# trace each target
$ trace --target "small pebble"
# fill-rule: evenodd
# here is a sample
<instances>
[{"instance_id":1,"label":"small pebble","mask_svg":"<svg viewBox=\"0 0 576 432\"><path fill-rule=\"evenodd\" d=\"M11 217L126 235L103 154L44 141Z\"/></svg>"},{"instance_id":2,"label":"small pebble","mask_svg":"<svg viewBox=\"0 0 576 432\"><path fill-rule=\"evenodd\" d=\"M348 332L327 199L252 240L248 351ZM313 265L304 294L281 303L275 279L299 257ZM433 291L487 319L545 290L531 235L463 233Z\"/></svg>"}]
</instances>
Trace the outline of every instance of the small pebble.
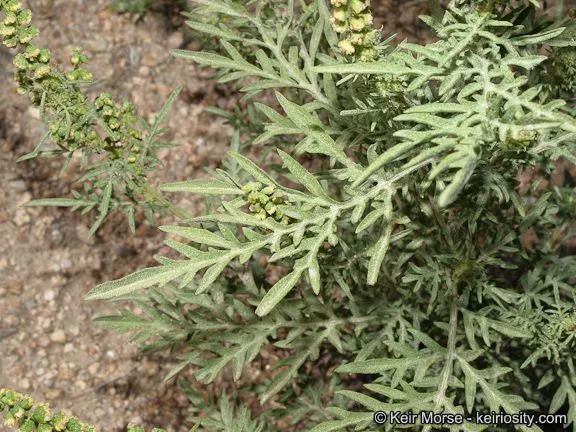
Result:
<instances>
[{"instance_id":1,"label":"small pebble","mask_svg":"<svg viewBox=\"0 0 576 432\"><path fill-rule=\"evenodd\" d=\"M54 342L58 343L62 343L66 341L66 335L63 330L57 330L50 335L50 339Z\"/></svg>"},{"instance_id":2,"label":"small pebble","mask_svg":"<svg viewBox=\"0 0 576 432\"><path fill-rule=\"evenodd\" d=\"M24 390L28 390L30 387L30 382L28 378L24 378L19 381L19 387L23 389Z\"/></svg>"}]
</instances>

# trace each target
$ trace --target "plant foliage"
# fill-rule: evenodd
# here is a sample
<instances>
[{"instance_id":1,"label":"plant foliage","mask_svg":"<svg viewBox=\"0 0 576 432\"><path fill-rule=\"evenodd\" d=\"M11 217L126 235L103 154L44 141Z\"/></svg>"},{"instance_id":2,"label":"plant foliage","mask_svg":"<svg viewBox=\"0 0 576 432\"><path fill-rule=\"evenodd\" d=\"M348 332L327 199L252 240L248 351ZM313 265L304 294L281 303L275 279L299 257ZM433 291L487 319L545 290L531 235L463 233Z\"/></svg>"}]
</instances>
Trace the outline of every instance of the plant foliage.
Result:
<instances>
[{"instance_id":1,"label":"plant foliage","mask_svg":"<svg viewBox=\"0 0 576 432\"><path fill-rule=\"evenodd\" d=\"M555 19L536 1L452 0L445 10L432 0L434 16L421 18L436 33L437 41L426 46L406 41L395 43L373 27L368 2L360 0L252 0L194 0L197 8L188 14L190 28L218 40L221 48L214 51L174 50L173 55L216 70L217 81L237 83L244 96L249 121L215 109L237 127L230 156L211 179L165 184L162 191L206 195L219 200L207 214L159 228L171 236L166 243L180 258L157 257L159 265L95 287L86 299L131 300L142 313L125 312L97 320L104 327L130 332L150 350L169 348L178 352L181 362L167 378L192 365L196 379L209 384L228 366L237 382L248 365L269 350L283 353L273 376L257 388L261 402L282 401L282 408L263 415L274 422L283 416L316 432L373 428L375 411L427 412L469 415L491 411L513 414L529 411L565 414L567 425L576 431L575 311L576 257L574 250L576 215L574 179L568 175L561 186L549 181L557 163L576 163L575 73L576 25L571 17ZM339 376L327 386L328 398L308 398L306 407L296 400L302 389L315 389L307 375L310 365ZM451 431L508 430L503 426L486 426L467 420L449 427ZM519 175L532 168L537 178L522 191ZM547 431L545 424L517 425L524 431ZM361 376L364 387L354 386L349 374ZM258 263L267 260L267 273Z\"/></svg>"}]
</instances>

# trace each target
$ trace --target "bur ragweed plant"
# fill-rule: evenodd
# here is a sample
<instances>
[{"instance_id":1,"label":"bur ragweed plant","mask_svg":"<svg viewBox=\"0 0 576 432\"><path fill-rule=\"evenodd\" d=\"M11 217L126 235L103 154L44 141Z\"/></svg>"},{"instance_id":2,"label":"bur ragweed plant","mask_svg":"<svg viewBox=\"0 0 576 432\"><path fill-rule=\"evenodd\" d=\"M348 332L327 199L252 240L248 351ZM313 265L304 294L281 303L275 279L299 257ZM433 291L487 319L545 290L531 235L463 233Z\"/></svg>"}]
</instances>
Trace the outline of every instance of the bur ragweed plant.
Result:
<instances>
[{"instance_id":1,"label":"bur ragweed plant","mask_svg":"<svg viewBox=\"0 0 576 432\"><path fill-rule=\"evenodd\" d=\"M274 353L281 359L270 366L273 373L247 389L272 405L249 430L279 430L279 424L316 432L396 427L374 424L374 411L427 412L461 414L472 419L476 413L557 413L563 425L576 430L576 390L574 316L576 278L574 197L576 184L568 175L561 187L548 181L558 161L576 164L576 121L570 88L558 78L569 65L575 24L571 17L556 19L536 0L514 2L453 0L443 9L438 1L431 1L433 16L421 18L436 34L436 42L424 45L406 40L396 44L372 26L367 1L197 0L186 25L220 44L221 49L197 51L175 50L173 55L216 70L217 80L238 84L248 114L219 112L236 128L229 156L211 178L166 184L162 191L205 195L210 204L207 213L160 229L174 237L165 241L180 257L157 257L159 265L95 287L86 298L132 301L140 312L125 311L96 320L101 326L129 333L149 351L169 348L180 360L167 379L190 367L197 380L208 385L228 370L236 383L245 382L245 367ZM461 424L444 425L453 431L506 431L507 425L481 425L465 418ZM537 175L527 191L520 191L519 173L534 167ZM536 423L515 426L524 431L546 431L551 425ZM415 424L407 427L428 431L443 425ZM528 245L526 235L538 239Z\"/></svg>"}]
</instances>

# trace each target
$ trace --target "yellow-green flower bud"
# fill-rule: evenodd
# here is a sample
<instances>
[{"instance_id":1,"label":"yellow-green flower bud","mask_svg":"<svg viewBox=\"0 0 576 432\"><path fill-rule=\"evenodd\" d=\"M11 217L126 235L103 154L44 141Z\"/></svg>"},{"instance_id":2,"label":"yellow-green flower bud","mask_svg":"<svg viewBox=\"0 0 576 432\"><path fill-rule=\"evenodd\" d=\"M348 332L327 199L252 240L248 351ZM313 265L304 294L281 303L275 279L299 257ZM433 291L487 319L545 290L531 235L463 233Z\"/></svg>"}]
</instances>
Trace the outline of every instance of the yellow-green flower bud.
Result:
<instances>
[{"instance_id":1,"label":"yellow-green flower bud","mask_svg":"<svg viewBox=\"0 0 576 432\"><path fill-rule=\"evenodd\" d=\"M8 11L16 13L16 12L20 11L22 7L21 3L17 0L9 0L5 7Z\"/></svg>"},{"instance_id":2,"label":"yellow-green flower bud","mask_svg":"<svg viewBox=\"0 0 576 432\"><path fill-rule=\"evenodd\" d=\"M40 52L41 52L40 48L37 47L33 45L28 45L24 53L25 57L30 60L34 59L39 56Z\"/></svg>"},{"instance_id":3,"label":"yellow-green flower bud","mask_svg":"<svg viewBox=\"0 0 576 432\"><path fill-rule=\"evenodd\" d=\"M19 30L18 36L20 43L25 44L29 42L39 34L39 32L37 28L33 27L29 27L25 28Z\"/></svg>"},{"instance_id":4,"label":"yellow-green flower bud","mask_svg":"<svg viewBox=\"0 0 576 432\"><path fill-rule=\"evenodd\" d=\"M275 190L275 187L271 185L264 187L261 191L263 194L268 195L268 196L273 194Z\"/></svg>"},{"instance_id":5,"label":"yellow-green flower bud","mask_svg":"<svg viewBox=\"0 0 576 432\"><path fill-rule=\"evenodd\" d=\"M24 54L18 54L14 57L13 62L14 66L19 69L24 70L29 68L30 67L30 63L26 58Z\"/></svg>"},{"instance_id":6,"label":"yellow-green flower bud","mask_svg":"<svg viewBox=\"0 0 576 432\"><path fill-rule=\"evenodd\" d=\"M49 62L51 58L51 54L49 50L48 49L42 48L40 51L38 58L38 62L39 61L42 63L47 63Z\"/></svg>"},{"instance_id":7,"label":"yellow-green flower bud","mask_svg":"<svg viewBox=\"0 0 576 432\"><path fill-rule=\"evenodd\" d=\"M351 43L351 42L345 39L345 40L340 41L338 44L339 47L341 52L346 55L350 55L354 54L355 50L354 46Z\"/></svg>"},{"instance_id":8,"label":"yellow-green flower bud","mask_svg":"<svg viewBox=\"0 0 576 432\"><path fill-rule=\"evenodd\" d=\"M331 16L330 20L333 30L337 33L342 33L346 31L347 31L348 27L346 23L346 22L337 21L332 17Z\"/></svg>"},{"instance_id":9,"label":"yellow-green flower bud","mask_svg":"<svg viewBox=\"0 0 576 432\"><path fill-rule=\"evenodd\" d=\"M22 26L26 26L30 24L32 20L32 12L29 10L22 10L17 16L17 20L18 24Z\"/></svg>"},{"instance_id":10,"label":"yellow-green flower bud","mask_svg":"<svg viewBox=\"0 0 576 432\"><path fill-rule=\"evenodd\" d=\"M36 432L53 432L53 429L51 425L49 424L39 424L37 428Z\"/></svg>"},{"instance_id":11,"label":"yellow-green flower bud","mask_svg":"<svg viewBox=\"0 0 576 432\"><path fill-rule=\"evenodd\" d=\"M362 18L363 18L366 25L367 26L372 26L373 22L373 18L372 14L368 13L364 14L363 13Z\"/></svg>"},{"instance_id":12,"label":"yellow-green flower bud","mask_svg":"<svg viewBox=\"0 0 576 432\"><path fill-rule=\"evenodd\" d=\"M80 421L76 418L72 417L68 422L66 426L66 431L73 432L82 432L82 425Z\"/></svg>"},{"instance_id":13,"label":"yellow-green flower bud","mask_svg":"<svg viewBox=\"0 0 576 432\"><path fill-rule=\"evenodd\" d=\"M121 125L119 121L115 118L111 118L108 124L109 124L110 129L114 130L118 130L119 129Z\"/></svg>"},{"instance_id":14,"label":"yellow-green flower bud","mask_svg":"<svg viewBox=\"0 0 576 432\"><path fill-rule=\"evenodd\" d=\"M350 21L350 28L354 31L358 32L362 31L366 27L366 23L364 19L361 17L357 18L352 18Z\"/></svg>"},{"instance_id":15,"label":"yellow-green flower bud","mask_svg":"<svg viewBox=\"0 0 576 432\"><path fill-rule=\"evenodd\" d=\"M23 423L19 426L19 432L35 432L36 430L36 424L30 419L25 419Z\"/></svg>"},{"instance_id":16,"label":"yellow-green flower bud","mask_svg":"<svg viewBox=\"0 0 576 432\"><path fill-rule=\"evenodd\" d=\"M367 46L371 46L375 44L378 36L378 31L374 30L372 30L364 35L363 45Z\"/></svg>"},{"instance_id":17,"label":"yellow-green flower bud","mask_svg":"<svg viewBox=\"0 0 576 432\"><path fill-rule=\"evenodd\" d=\"M15 48L18 44L18 38L15 36L11 37L10 37L3 40L3 45L8 48ZM1 31L0 33L1 35Z\"/></svg>"},{"instance_id":18,"label":"yellow-green flower bud","mask_svg":"<svg viewBox=\"0 0 576 432\"><path fill-rule=\"evenodd\" d=\"M0 35L3 36L11 36L17 33L17 28L13 26L8 25L0 24Z\"/></svg>"},{"instance_id":19,"label":"yellow-green flower bud","mask_svg":"<svg viewBox=\"0 0 576 432\"><path fill-rule=\"evenodd\" d=\"M341 7L346 5L347 4L347 0L331 0L331 4L336 7Z\"/></svg>"},{"instance_id":20,"label":"yellow-green flower bud","mask_svg":"<svg viewBox=\"0 0 576 432\"><path fill-rule=\"evenodd\" d=\"M277 208L273 203L269 202L268 202L265 207L265 211L270 215L272 215L276 212Z\"/></svg>"},{"instance_id":21,"label":"yellow-green flower bud","mask_svg":"<svg viewBox=\"0 0 576 432\"><path fill-rule=\"evenodd\" d=\"M17 16L15 13L11 12L7 12L3 22L5 26L6 25L11 25L17 22Z\"/></svg>"},{"instance_id":22,"label":"yellow-green flower bud","mask_svg":"<svg viewBox=\"0 0 576 432\"><path fill-rule=\"evenodd\" d=\"M361 45L363 42L364 38L362 34L355 33L350 36L348 40L354 45Z\"/></svg>"},{"instance_id":23,"label":"yellow-green flower bud","mask_svg":"<svg viewBox=\"0 0 576 432\"><path fill-rule=\"evenodd\" d=\"M332 15L335 20L340 21L345 21L347 17L346 14L346 10L343 8L336 8Z\"/></svg>"},{"instance_id":24,"label":"yellow-green flower bud","mask_svg":"<svg viewBox=\"0 0 576 432\"><path fill-rule=\"evenodd\" d=\"M37 78L41 78L47 76L51 71L51 69L49 65L45 65L43 64L36 68L34 72L34 77Z\"/></svg>"},{"instance_id":25,"label":"yellow-green flower bud","mask_svg":"<svg viewBox=\"0 0 576 432\"><path fill-rule=\"evenodd\" d=\"M16 419L13 414L9 411L4 417L4 425L11 427L15 426L16 422Z\"/></svg>"},{"instance_id":26,"label":"yellow-green flower bud","mask_svg":"<svg viewBox=\"0 0 576 432\"><path fill-rule=\"evenodd\" d=\"M25 414L25 410L19 406L17 405L16 405L9 410L9 412L16 420L20 420L24 415Z\"/></svg>"},{"instance_id":27,"label":"yellow-green flower bud","mask_svg":"<svg viewBox=\"0 0 576 432\"><path fill-rule=\"evenodd\" d=\"M354 13L358 14L365 10L368 6L366 2L362 0L351 0L350 7L350 8Z\"/></svg>"},{"instance_id":28,"label":"yellow-green flower bud","mask_svg":"<svg viewBox=\"0 0 576 432\"><path fill-rule=\"evenodd\" d=\"M61 412L59 412L54 415L53 420L53 426L56 431L61 432L59 431L64 431L68 422L69 418L70 417Z\"/></svg>"},{"instance_id":29,"label":"yellow-green flower bud","mask_svg":"<svg viewBox=\"0 0 576 432\"><path fill-rule=\"evenodd\" d=\"M28 395L24 395L23 398L18 401L18 406L24 410L29 410L33 405L33 399Z\"/></svg>"},{"instance_id":30,"label":"yellow-green flower bud","mask_svg":"<svg viewBox=\"0 0 576 432\"><path fill-rule=\"evenodd\" d=\"M370 62L376 60L378 57L378 51L373 48L369 48L367 49L363 49L358 57L358 61L363 62Z\"/></svg>"}]
</instances>

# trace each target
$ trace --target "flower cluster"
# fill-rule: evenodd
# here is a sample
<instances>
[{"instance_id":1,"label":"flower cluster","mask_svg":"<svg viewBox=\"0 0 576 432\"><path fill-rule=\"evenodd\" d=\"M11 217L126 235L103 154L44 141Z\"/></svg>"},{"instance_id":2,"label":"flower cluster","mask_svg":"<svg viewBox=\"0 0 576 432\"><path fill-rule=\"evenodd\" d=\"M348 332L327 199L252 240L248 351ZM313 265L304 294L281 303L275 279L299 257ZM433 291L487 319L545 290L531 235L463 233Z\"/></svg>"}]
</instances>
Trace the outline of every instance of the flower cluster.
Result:
<instances>
[{"instance_id":1,"label":"flower cluster","mask_svg":"<svg viewBox=\"0 0 576 432\"><path fill-rule=\"evenodd\" d=\"M271 185L264 186L259 182L250 182L242 188L244 192L246 192L248 200L250 204L249 210L262 220L264 220L268 217L273 217L275 220L284 224L288 224L290 220L288 216L284 215L278 206L286 203L285 199L282 192Z\"/></svg>"},{"instance_id":2,"label":"flower cluster","mask_svg":"<svg viewBox=\"0 0 576 432\"><path fill-rule=\"evenodd\" d=\"M502 144L504 149L509 150L524 150L534 143L538 137L538 133L536 131L524 129L513 130L509 132L506 136L506 138Z\"/></svg>"},{"instance_id":3,"label":"flower cluster","mask_svg":"<svg viewBox=\"0 0 576 432\"><path fill-rule=\"evenodd\" d=\"M572 46L565 47L554 49L551 55L548 65L548 71L553 81L553 84L561 90L573 95L576 93L576 47ZM576 29L572 29L565 32L567 37L576 42Z\"/></svg>"},{"instance_id":4,"label":"flower cluster","mask_svg":"<svg viewBox=\"0 0 576 432\"><path fill-rule=\"evenodd\" d=\"M369 0L331 0L331 3L334 8L331 18L332 27L336 33L342 33L346 35L339 43L340 52L345 55L355 55L357 61L364 62L373 61L378 58L378 52L375 48L378 32L372 29L373 18L371 13L368 8L369 4Z\"/></svg>"},{"instance_id":5,"label":"flower cluster","mask_svg":"<svg viewBox=\"0 0 576 432\"><path fill-rule=\"evenodd\" d=\"M126 102L119 108L115 103L111 95L107 93L102 93L95 101L95 107L97 112L104 120L106 124L112 132L120 136L112 137L109 136L104 139L105 147L108 151L112 159L119 159L122 155L118 152L128 145L130 152L127 161L132 164L136 163L140 150L139 145L135 142L142 139L141 133L133 127L137 119L135 112L135 108L133 104Z\"/></svg>"},{"instance_id":6,"label":"flower cluster","mask_svg":"<svg viewBox=\"0 0 576 432\"><path fill-rule=\"evenodd\" d=\"M38 35L38 30L30 25L32 16L31 11L22 9L21 3L17 0L1 0L0 5L6 11L6 15L0 27L0 36L2 36L4 45L9 48L15 48L21 44L28 44L32 39Z\"/></svg>"},{"instance_id":7,"label":"flower cluster","mask_svg":"<svg viewBox=\"0 0 576 432\"><path fill-rule=\"evenodd\" d=\"M0 414L7 408L8 410L4 417L4 425L10 427L18 427L19 432L58 432L62 431L71 432L95 432L96 428L92 425L80 422L77 418L66 414L62 412L57 412L52 414L47 404L39 404L34 407L34 401L29 395L25 395L9 389L3 388L0 391ZM130 427L127 432L144 432L144 429L139 427ZM163 432L163 429L155 428L151 432Z\"/></svg>"},{"instance_id":8,"label":"flower cluster","mask_svg":"<svg viewBox=\"0 0 576 432\"><path fill-rule=\"evenodd\" d=\"M60 146L69 151L85 148L109 151L113 149L113 155L119 156L114 148L120 146L124 147L128 142L140 139L141 135L135 128L136 123L135 108L127 103L120 109L116 108L110 96L106 94L100 96L96 101L96 112L101 115L104 125L114 133L102 140L96 131L94 122L89 115L91 108L85 96L78 88L78 84L92 80L93 76L89 71L82 67L89 59L78 49L74 50L70 60L73 68L64 75L50 65L51 55L49 49L37 47L32 41L39 34L38 29L30 25L32 17L30 10L24 9L18 0L0 0L0 11L6 12L0 28L0 36L5 47L20 49L13 61L15 68L15 80L18 84L18 93L30 95L30 100L44 112L52 115L48 125L52 140ZM130 154L130 161L136 162L135 154ZM131 148L139 148L134 143Z\"/></svg>"}]
</instances>

